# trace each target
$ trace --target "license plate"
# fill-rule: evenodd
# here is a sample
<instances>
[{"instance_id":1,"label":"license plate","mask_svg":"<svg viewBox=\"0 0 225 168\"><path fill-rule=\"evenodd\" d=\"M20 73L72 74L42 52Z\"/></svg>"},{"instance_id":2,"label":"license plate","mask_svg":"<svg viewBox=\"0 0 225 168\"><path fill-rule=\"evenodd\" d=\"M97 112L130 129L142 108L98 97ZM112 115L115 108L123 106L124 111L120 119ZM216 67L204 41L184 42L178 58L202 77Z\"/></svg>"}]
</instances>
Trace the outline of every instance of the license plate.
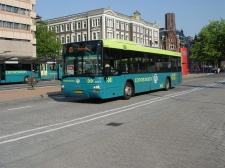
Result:
<instances>
[{"instance_id":1,"label":"license plate","mask_svg":"<svg viewBox=\"0 0 225 168\"><path fill-rule=\"evenodd\" d=\"M83 94L83 90L75 90L74 93L77 94Z\"/></svg>"}]
</instances>

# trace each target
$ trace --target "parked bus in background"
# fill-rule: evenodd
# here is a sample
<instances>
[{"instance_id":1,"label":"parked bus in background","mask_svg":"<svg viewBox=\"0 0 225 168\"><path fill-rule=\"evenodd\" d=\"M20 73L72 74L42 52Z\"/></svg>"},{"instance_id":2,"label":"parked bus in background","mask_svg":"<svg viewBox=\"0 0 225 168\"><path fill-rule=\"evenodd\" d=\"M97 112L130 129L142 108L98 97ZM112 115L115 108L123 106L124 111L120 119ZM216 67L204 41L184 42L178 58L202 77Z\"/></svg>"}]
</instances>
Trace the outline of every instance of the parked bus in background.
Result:
<instances>
[{"instance_id":1,"label":"parked bus in background","mask_svg":"<svg viewBox=\"0 0 225 168\"><path fill-rule=\"evenodd\" d=\"M37 60L32 60L37 63L23 63L25 62L20 63L17 61L5 61L4 63L0 63L0 84L17 83L28 83L28 78L31 77L35 78L38 83L41 80L61 80L62 78L62 65L58 63L54 62L38 62L38 58Z\"/></svg>"},{"instance_id":2,"label":"parked bus in background","mask_svg":"<svg viewBox=\"0 0 225 168\"><path fill-rule=\"evenodd\" d=\"M40 65L38 64L23 64L13 61L8 61L4 63L0 63L0 84L15 83L27 83L28 81L28 77L31 77L36 78L37 81L40 81Z\"/></svg>"},{"instance_id":3,"label":"parked bus in background","mask_svg":"<svg viewBox=\"0 0 225 168\"><path fill-rule=\"evenodd\" d=\"M41 64L40 63L41 75L41 80L61 80L62 78L62 68L61 64L57 64L56 62L49 62Z\"/></svg>"},{"instance_id":4,"label":"parked bus in background","mask_svg":"<svg viewBox=\"0 0 225 168\"><path fill-rule=\"evenodd\" d=\"M63 45L63 74L61 90L64 95L79 98L95 98L106 99L116 97L122 97L125 99L129 99L136 93L144 92L161 89L167 90L174 86L178 85L182 82L181 63L181 57L180 53L140 46L133 42L115 39L104 39L102 40L87 41L70 43Z\"/></svg>"}]
</instances>

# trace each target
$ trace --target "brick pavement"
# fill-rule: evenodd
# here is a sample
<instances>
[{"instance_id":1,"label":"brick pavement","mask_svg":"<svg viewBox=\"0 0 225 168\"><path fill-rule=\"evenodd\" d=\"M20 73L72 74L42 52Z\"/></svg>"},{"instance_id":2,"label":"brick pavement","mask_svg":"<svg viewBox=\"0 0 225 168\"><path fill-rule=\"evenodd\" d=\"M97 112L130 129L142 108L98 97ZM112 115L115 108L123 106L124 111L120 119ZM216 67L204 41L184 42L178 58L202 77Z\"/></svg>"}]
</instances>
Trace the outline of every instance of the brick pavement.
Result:
<instances>
[{"instance_id":1,"label":"brick pavement","mask_svg":"<svg viewBox=\"0 0 225 168\"><path fill-rule=\"evenodd\" d=\"M58 95L61 94L61 90L60 86L47 86L49 87L45 87L39 88L37 87L33 90L29 87L25 89L8 90L4 91L0 91L0 103L5 102L19 100L31 99L38 98L42 98L54 95ZM209 74L202 73L196 74L193 73L193 74L184 75L183 77L184 79L188 78L192 78L204 76L209 75Z\"/></svg>"},{"instance_id":2,"label":"brick pavement","mask_svg":"<svg viewBox=\"0 0 225 168\"><path fill-rule=\"evenodd\" d=\"M57 94L57 95L61 93L61 86L50 86L46 87L42 87L38 88L38 87L33 90L32 91L31 87L24 89L20 89L10 90L0 91L0 103L3 102L13 101L18 100L32 99L37 98L42 98Z\"/></svg>"}]
</instances>

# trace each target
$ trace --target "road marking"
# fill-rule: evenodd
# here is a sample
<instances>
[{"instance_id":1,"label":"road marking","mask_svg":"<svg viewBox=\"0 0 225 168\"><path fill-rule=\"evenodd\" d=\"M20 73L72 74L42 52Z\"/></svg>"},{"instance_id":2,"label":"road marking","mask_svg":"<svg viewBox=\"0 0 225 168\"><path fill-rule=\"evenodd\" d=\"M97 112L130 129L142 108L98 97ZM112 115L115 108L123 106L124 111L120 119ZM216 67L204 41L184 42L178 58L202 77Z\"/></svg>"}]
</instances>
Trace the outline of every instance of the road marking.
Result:
<instances>
[{"instance_id":1,"label":"road marking","mask_svg":"<svg viewBox=\"0 0 225 168\"><path fill-rule=\"evenodd\" d=\"M12 137L17 135L22 135L19 137L15 138L13 138L8 140L4 140L0 142L0 145L20 140L39 135L47 133L52 132L63 129L69 127L85 123L91 121L110 116L116 114L131 110L142 106L148 105L153 103L162 101L170 98L179 96L194 92L200 90L201 90L208 86L213 86L219 83L213 83L198 88L194 88L189 90L183 91L176 93L170 94L160 97L147 100L129 105L105 111L90 115L75 119L64 122L46 126L41 127L16 133L3 136L0 137L0 139ZM42 132L32 133L32 130L33 131L37 131L39 130ZM31 132L31 133L27 135L23 135L21 134L29 133L27 132ZM56 126L60 126L56 128L50 128ZM71 122L75 122L76 123L71 123ZM48 130L43 130L43 129L47 129ZM218 81L221 82L223 81ZM110 114L105 114L108 113ZM95 118L90 118L93 117ZM62 125L65 124L67 125Z\"/></svg>"},{"instance_id":2,"label":"road marking","mask_svg":"<svg viewBox=\"0 0 225 168\"><path fill-rule=\"evenodd\" d=\"M12 137L18 135L22 136L15 138L13 138L8 140L4 140L0 142L0 145L3 144L12 142L24 139L35 136L51 132L63 129L69 127L81 124L109 116L127 111L143 106L168 99L172 97L174 97L186 94L199 90L204 89L202 88L195 88L193 89L176 93L172 94L166 95L165 96L151 99L136 103L131 105L125 106L118 108L105 111L94 114L87 116L79 118L64 122L46 126L20 132L0 137L0 139ZM34 133L33 134L32 131L38 131L36 130L40 130L40 132ZM22 135L21 134L29 133L27 132L32 132L31 133L27 135ZM59 126L55 128L50 128L54 126ZM43 129L47 129L48 130L43 130ZM65 124L67 125L62 125Z\"/></svg>"},{"instance_id":3,"label":"road marking","mask_svg":"<svg viewBox=\"0 0 225 168\"><path fill-rule=\"evenodd\" d=\"M20 107L9 109L8 108L9 111L14 110L16 110L26 108L30 108L32 106L23 106L25 107Z\"/></svg>"}]
</instances>

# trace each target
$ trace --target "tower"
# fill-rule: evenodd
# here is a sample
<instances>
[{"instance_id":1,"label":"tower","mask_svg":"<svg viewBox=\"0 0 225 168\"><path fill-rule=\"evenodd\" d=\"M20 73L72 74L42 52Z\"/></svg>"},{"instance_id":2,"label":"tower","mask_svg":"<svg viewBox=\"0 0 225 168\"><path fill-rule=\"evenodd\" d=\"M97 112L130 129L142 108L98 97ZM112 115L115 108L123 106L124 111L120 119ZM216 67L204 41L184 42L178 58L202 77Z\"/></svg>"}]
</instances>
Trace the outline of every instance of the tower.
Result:
<instances>
[{"instance_id":1,"label":"tower","mask_svg":"<svg viewBox=\"0 0 225 168\"><path fill-rule=\"evenodd\" d=\"M175 14L173 13L169 13L165 14L165 29L168 30L175 30L176 29Z\"/></svg>"}]
</instances>

